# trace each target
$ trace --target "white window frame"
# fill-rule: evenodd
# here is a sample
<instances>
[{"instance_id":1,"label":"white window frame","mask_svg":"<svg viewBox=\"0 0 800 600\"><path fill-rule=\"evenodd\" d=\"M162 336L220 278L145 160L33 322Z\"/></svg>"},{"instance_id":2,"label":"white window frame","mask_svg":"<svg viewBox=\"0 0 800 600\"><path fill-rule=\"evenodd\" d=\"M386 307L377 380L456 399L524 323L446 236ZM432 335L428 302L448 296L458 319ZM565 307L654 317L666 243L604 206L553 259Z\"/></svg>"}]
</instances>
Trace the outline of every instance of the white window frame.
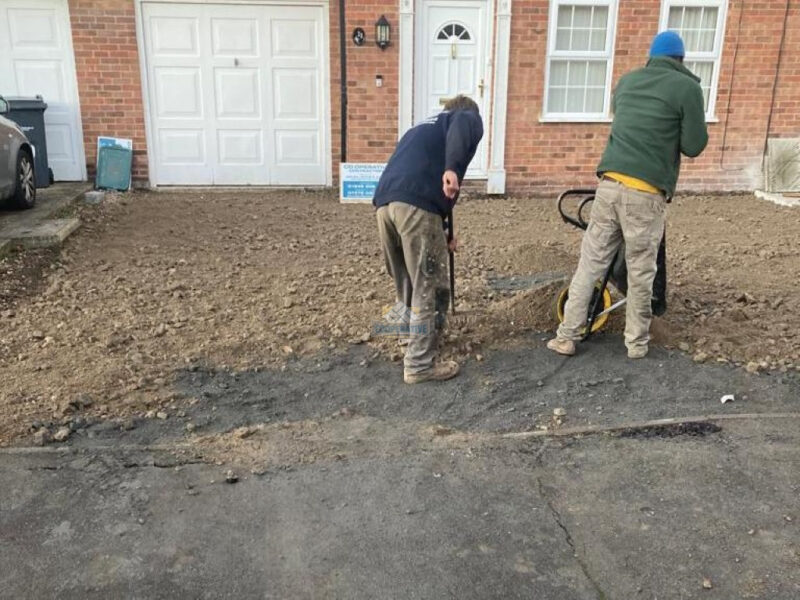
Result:
<instances>
[{"instance_id":1,"label":"white window frame","mask_svg":"<svg viewBox=\"0 0 800 600\"><path fill-rule=\"evenodd\" d=\"M709 52L686 52L685 61L706 60L713 60L713 65L708 106L706 113L706 122L717 122L716 111L716 104L721 66L722 50L725 34L728 4L728 0L662 0L659 28L659 32L667 31L670 7L706 7L718 9L715 40L713 49Z\"/></svg>"},{"instance_id":2,"label":"white window frame","mask_svg":"<svg viewBox=\"0 0 800 600\"><path fill-rule=\"evenodd\" d=\"M540 122L611 122L609 115L616 34L618 0L550 0L548 23L548 35L545 74L544 91ZM603 111L596 113L552 113L547 111L547 107L549 95L550 67L553 60L593 60L602 59L607 61L604 102ZM606 35L606 51L567 51L555 49L559 7L563 5L576 6L596 6L608 8L608 25Z\"/></svg>"}]
</instances>

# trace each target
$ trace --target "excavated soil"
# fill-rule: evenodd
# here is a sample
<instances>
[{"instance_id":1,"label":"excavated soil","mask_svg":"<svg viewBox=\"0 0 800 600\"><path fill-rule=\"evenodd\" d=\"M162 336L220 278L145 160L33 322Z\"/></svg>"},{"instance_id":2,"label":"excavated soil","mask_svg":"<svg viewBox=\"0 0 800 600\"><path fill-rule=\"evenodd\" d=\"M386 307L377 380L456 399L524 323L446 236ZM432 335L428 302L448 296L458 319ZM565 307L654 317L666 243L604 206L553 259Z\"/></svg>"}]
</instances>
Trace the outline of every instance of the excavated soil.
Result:
<instances>
[{"instance_id":1,"label":"excavated soil","mask_svg":"<svg viewBox=\"0 0 800 600\"><path fill-rule=\"evenodd\" d=\"M177 372L200 365L216 368L271 368L303 355L340 351L352 344L369 344L376 354L399 360L401 355L394 341L369 337L373 324L393 301L392 284L383 267L371 206L339 204L332 193L303 191L205 192L182 191L111 196L103 206L80 208L84 226L59 254L33 253L13 255L0 262L0 412L0 445L28 432L36 420L62 419L77 407L99 418L127 417L181 404L170 383ZM656 342L689 353L698 361L736 362L752 371L797 369L800 362L800 311L796 303L800 240L796 233L799 210L776 206L748 195L679 198L670 206L668 230L669 310L653 323ZM577 262L581 233L560 221L552 199L462 199L456 221L461 247L456 259L458 310L442 343L443 355L477 361L494 349L524 342L530 333L554 330L553 297ZM607 330L621 331L623 315L613 314ZM530 287L537 275L545 275L535 288Z\"/></svg>"}]
</instances>

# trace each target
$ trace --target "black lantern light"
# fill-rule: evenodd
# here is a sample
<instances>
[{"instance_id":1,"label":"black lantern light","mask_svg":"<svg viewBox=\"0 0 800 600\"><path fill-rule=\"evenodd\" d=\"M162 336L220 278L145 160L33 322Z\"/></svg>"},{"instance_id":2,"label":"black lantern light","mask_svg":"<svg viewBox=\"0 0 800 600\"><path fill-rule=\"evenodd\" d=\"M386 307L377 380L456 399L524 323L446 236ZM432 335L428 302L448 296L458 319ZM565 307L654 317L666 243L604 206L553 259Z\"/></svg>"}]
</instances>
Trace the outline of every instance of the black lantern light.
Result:
<instances>
[{"instance_id":1,"label":"black lantern light","mask_svg":"<svg viewBox=\"0 0 800 600\"><path fill-rule=\"evenodd\" d=\"M376 44L384 51L390 44L390 24L383 14L375 24Z\"/></svg>"}]
</instances>

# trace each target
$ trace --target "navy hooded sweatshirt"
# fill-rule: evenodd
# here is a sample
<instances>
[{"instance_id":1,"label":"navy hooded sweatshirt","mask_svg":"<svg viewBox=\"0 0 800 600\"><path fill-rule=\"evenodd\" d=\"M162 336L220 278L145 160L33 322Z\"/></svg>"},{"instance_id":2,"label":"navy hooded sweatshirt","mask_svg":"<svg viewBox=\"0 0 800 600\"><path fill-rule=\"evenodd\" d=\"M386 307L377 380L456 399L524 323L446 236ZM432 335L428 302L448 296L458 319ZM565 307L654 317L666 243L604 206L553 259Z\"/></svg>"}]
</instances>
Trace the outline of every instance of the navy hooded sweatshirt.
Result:
<instances>
[{"instance_id":1,"label":"navy hooded sweatshirt","mask_svg":"<svg viewBox=\"0 0 800 600\"><path fill-rule=\"evenodd\" d=\"M483 135L483 127L481 117L477 112L469 110L458 110L453 112L444 112L418 124L403 135L387 164L378 183L373 199L373 205L377 208L393 202L402 202L445 217L454 203L444 195L442 177L446 170L453 170L457 175L460 183Z\"/></svg>"}]
</instances>

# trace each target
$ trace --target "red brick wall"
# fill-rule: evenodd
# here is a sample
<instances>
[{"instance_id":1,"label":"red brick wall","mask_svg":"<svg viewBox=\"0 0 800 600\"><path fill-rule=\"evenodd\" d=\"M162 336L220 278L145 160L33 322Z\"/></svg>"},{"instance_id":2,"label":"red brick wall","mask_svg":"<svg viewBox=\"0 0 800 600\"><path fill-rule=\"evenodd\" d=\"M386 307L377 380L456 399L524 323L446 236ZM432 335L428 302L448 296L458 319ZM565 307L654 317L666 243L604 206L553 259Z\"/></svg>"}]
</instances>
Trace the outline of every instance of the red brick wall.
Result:
<instances>
[{"instance_id":1,"label":"red brick wall","mask_svg":"<svg viewBox=\"0 0 800 600\"><path fill-rule=\"evenodd\" d=\"M399 90L398 83L398 32L399 20L397 0L378 0L360 1L348 0L345 11L346 24L347 90L348 95L347 144L347 161L352 162L383 162L391 155L397 140ZM390 22L392 44L383 51L375 43L375 23L382 14ZM331 20L336 19L336 29L331 33L336 42L335 60L338 74L339 49L338 44L338 0L331 0ZM366 32L366 42L361 46L356 46L350 38L355 27L360 27ZM338 108L333 114L333 129L338 128L340 120ZM376 74L383 77L383 86L379 88L375 85ZM338 98L341 92L337 81L331 93ZM334 162L334 172L338 177L338 162ZM333 143L338 146L340 139L337 134Z\"/></svg>"},{"instance_id":2,"label":"red brick wall","mask_svg":"<svg viewBox=\"0 0 800 600\"><path fill-rule=\"evenodd\" d=\"M786 32L777 83L772 122L770 128L770 137L800 137L800 4L794 1L789 4L790 8L786 22ZM781 8L780 2L769 17L782 24L785 5ZM749 22L749 15L745 17Z\"/></svg>"},{"instance_id":3,"label":"red brick wall","mask_svg":"<svg viewBox=\"0 0 800 600\"><path fill-rule=\"evenodd\" d=\"M133 0L69 0L69 7L81 107L84 142L89 173L93 178L96 162L97 136L112 136L132 139L134 147L133 177L136 182L146 182L148 174L143 106L145 101L142 94Z\"/></svg>"}]
</instances>

